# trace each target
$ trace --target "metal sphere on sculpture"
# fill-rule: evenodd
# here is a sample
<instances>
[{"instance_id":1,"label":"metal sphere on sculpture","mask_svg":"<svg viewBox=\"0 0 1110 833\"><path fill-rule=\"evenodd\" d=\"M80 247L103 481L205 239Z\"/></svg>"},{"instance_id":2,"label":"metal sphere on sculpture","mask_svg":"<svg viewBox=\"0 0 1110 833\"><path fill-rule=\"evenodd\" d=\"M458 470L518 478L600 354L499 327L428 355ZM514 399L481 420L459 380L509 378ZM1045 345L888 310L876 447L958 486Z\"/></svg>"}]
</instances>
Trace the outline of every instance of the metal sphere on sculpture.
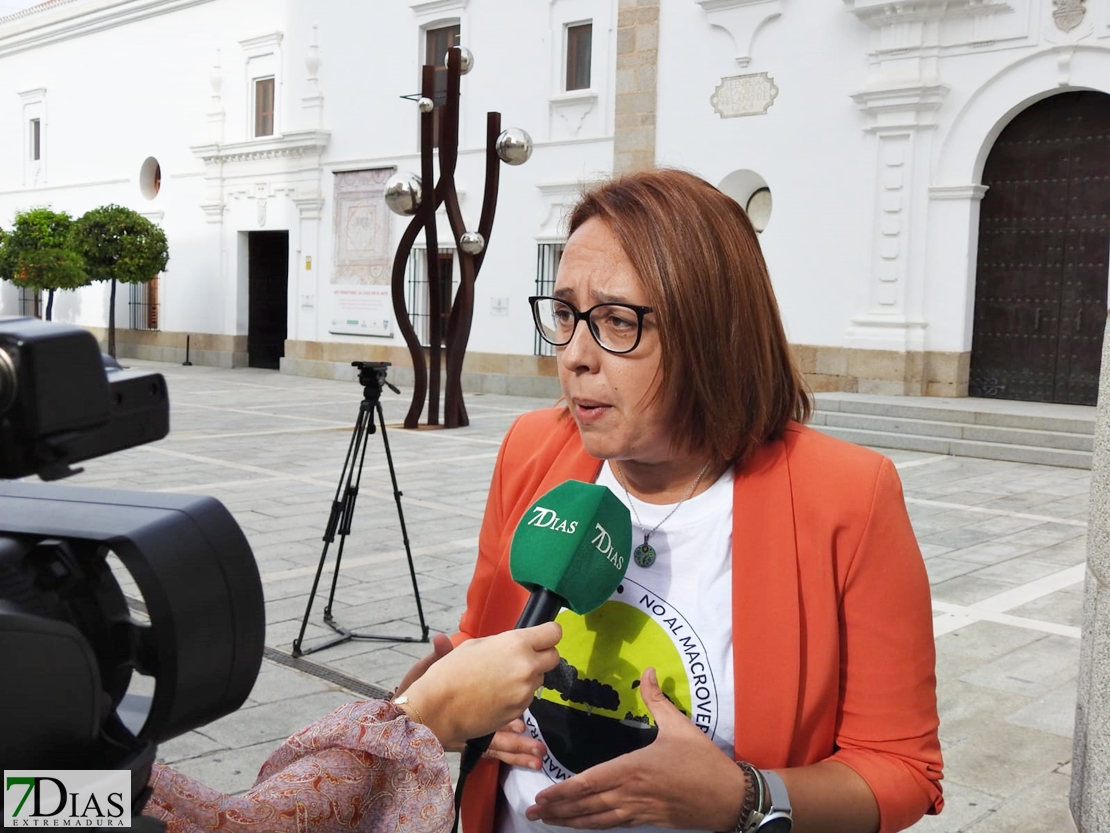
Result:
<instances>
[{"instance_id":1,"label":"metal sphere on sculpture","mask_svg":"<svg viewBox=\"0 0 1110 833\"><path fill-rule=\"evenodd\" d=\"M389 179L384 190L384 198L387 205L394 213L404 216L412 216L417 212L422 200L422 185L420 177L410 172L398 172Z\"/></svg>"},{"instance_id":2,"label":"metal sphere on sculpture","mask_svg":"<svg viewBox=\"0 0 1110 833\"><path fill-rule=\"evenodd\" d=\"M529 134L524 130L517 128L510 128L503 131L497 138L495 148L498 157L507 164L516 166L525 163L532 155L533 143Z\"/></svg>"},{"instance_id":3,"label":"metal sphere on sculpture","mask_svg":"<svg viewBox=\"0 0 1110 833\"><path fill-rule=\"evenodd\" d=\"M460 46L460 74L465 75L470 72L474 65L474 58L472 53L469 49ZM445 56L444 67L448 66L447 58Z\"/></svg>"},{"instance_id":4,"label":"metal sphere on sculpture","mask_svg":"<svg viewBox=\"0 0 1110 833\"><path fill-rule=\"evenodd\" d=\"M418 108L421 113L429 113L433 111L434 107L434 102L431 98L425 97L420 97L418 101Z\"/></svg>"},{"instance_id":5,"label":"metal sphere on sculpture","mask_svg":"<svg viewBox=\"0 0 1110 833\"><path fill-rule=\"evenodd\" d=\"M462 251L468 254L476 255L482 252L485 246L485 241L483 236L477 232L465 232L460 239L459 244Z\"/></svg>"}]
</instances>

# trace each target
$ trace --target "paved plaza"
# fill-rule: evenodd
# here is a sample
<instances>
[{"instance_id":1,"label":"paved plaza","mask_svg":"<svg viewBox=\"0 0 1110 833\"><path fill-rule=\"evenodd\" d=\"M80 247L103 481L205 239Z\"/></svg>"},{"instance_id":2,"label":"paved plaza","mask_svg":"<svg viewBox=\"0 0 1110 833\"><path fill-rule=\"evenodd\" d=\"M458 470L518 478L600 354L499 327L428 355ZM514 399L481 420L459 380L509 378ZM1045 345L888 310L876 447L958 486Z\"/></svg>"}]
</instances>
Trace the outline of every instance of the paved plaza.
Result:
<instances>
[{"instance_id":1,"label":"paved plaza","mask_svg":"<svg viewBox=\"0 0 1110 833\"><path fill-rule=\"evenodd\" d=\"M913 827L917 833L1052 833L1071 829L1067 810L1080 636L1090 472L1081 470L886 450L897 465L933 586L946 811ZM294 661L290 658L321 553L323 533L363 393L357 382L326 381L251 369L230 370L129 360L130 367L164 373L171 396L171 434L161 442L90 461L69 484L211 495L225 504L243 528L257 556L266 598L267 652L257 684L240 711L160 746L160 759L227 793L248 789L262 761L286 736L342 703L390 691L428 645L350 640ZM470 427L454 430L400 429L411 391L399 395L385 390L382 401L426 621L433 631L455 631L473 567L487 488L501 438L517 414L551 404L550 400L467 394ZM356 631L404 637L419 636L419 621L380 432L370 437L353 527L337 582L334 615L339 623ZM334 634L321 621L335 550L333 545L304 641L309 649Z\"/></svg>"}]
</instances>

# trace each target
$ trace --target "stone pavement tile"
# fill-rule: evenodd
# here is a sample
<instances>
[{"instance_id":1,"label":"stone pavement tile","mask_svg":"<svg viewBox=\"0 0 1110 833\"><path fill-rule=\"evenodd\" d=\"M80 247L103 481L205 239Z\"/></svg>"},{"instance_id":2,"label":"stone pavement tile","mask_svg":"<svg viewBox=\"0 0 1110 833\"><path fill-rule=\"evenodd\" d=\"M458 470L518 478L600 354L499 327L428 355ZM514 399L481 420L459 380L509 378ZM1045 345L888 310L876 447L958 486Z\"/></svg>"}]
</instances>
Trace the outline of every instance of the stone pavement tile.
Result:
<instances>
[{"instance_id":1,"label":"stone pavement tile","mask_svg":"<svg viewBox=\"0 0 1110 833\"><path fill-rule=\"evenodd\" d=\"M1026 706L1009 714L1007 720L1017 725L1055 734L1070 739L1074 736L1077 693L1076 680L1069 680L1065 684L1034 700Z\"/></svg>"},{"instance_id":2,"label":"stone pavement tile","mask_svg":"<svg viewBox=\"0 0 1110 833\"><path fill-rule=\"evenodd\" d=\"M1001 721L994 721L985 725L983 730L944 750L946 779L1004 799L1019 795L1046 778L1071 757L1071 739Z\"/></svg>"},{"instance_id":3,"label":"stone pavement tile","mask_svg":"<svg viewBox=\"0 0 1110 833\"><path fill-rule=\"evenodd\" d=\"M985 621L980 621L939 637L936 641L938 654L948 653L976 660L979 665L996 659L1014 650L1042 639L1044 634Z\"/></svg>"},{"instance_id":4,"label":"stone pavement tile","mask_svg":"<svg viewBox=\"0 0 1110 833\"><path fill-rule=\"evenodd\" d=\"M336 690L335 686L309 674L301 673L273 663L264 661L257 679L250 693L250 699L256 703L263 704L324 692L332 692Z\"/></svg>"},{"instance_id":5,"label":"stone pavement tile","mask_svg":"<svg viewBox=\"0 0 1110 833\"><path fill-rule=\"evenodd\" d=\"M1007 611L1013 615L1080 628L1083 624L1082 602L1083 582L1074 585Z\"/></svg>"},{"instance_id":6,"label":"stone pavement tile","mask_svg":"<svg viewBox=\"0 0 1110 833\"><path fill-rule=\"evenodd\" d=\"M918 543L923 558L928 559L933 557L946 555L957 551L954 548L936 544L924 543L919 540Z\"/></svg>"},{"instance_id":7,"label":"stone pavement tile","mask_svg":"<svg viewBox=\"0 0 1110 833\"><path fill-rule=\"evenodd\" d=\"M1024 788L993 808L985 815L964 829L968 833L1033 833L1063 833L1073 829L1068 804L1070 785L1070 775L1057 771L1051 771L1026 784Z\"/></svg>"},{"instance_id":8,"label":"stone pavement tile","mask_svg":"<svg viewBox=\"0 0 1110 833\"><path fill-rule=\"evenodd\" d=\"M1087 545L1085 536L1069 540L1053 546L1040 549L1035 552L1036 559L1043 561L1051 561L1066 566L1072 566L1086 561Z\"/></svg>"},{"instance_id":9,"label":"stone pavement tile","mask_svg":"<svg viewBox=\"0 0 1110 833\"><path fill-rule=\"evenodd\" d=\"M1061 571L1060 565L1052 562L1042 562L1029 556L1022 558L1012 558L998 564L984 567L977 571L976 575L983 578L990 579L1013 585L1021 585L1031 583L1039 579L1052 575Z\"/></svg>"},{"instance_id":10,"label":"stone pavement tile","mask_svg":"<svg viewBox=\"0 0 1110 833\"><path fill-rule=\"evenodd\" d=\"M955 547L950 556L965 562L978 568L1009 561L1017 556L1024 556L1036 549L1035 545L1025 543L1019 540L1003 539L994 539L962 547Z\"/></svg>"},{"instance_id":11,"label":"stone pavement tile","mask_svg":"<svg viewBox=\"0 0 1110 833\"><path fill-rule=\"evenodd\" d=\"M970 605L1011 589L1011 584L983 576L981 571L956 576L940 582L936 581L931 567L927 564L932 584L932 596L933 600L962 605Z\"/></svg>"},{"instance_id":12,"label":"stone pavement tile","mask_svg":"<svg viewBox=\"0 0 1110 833\"><path fill-rule=\"evenodd\" d=\"M942 783L944 802L944 809L937 815L924 817L908 829L914 833L962 833L974 829L973 825L988 815L1002 803L1000 798L945 779ZM1030 828L1023 833L1034 833Z\"/></svg>"},{"instance_id":13,"label":"stone pavement tile","mask_svg":"<svg viewBox=\"0 0 1110 833\"><path fill-rule=\"evenodd\" d=\"M391 691L399 682L415 662L414 658L405 654L380 650L368 652L347 658L343 663L344 672L372 684Z\"/></svg>"},{"instance_id":14,"label":"stone pavement tile","mask_svg":"<svg viewBox=\"0 0 1110 833\"><path fill-rule=\"evenodd\" d=\"M922 540L932 544L938 544L944 546L948 546L958 549L969 548L979 544L993 541L997 537L989 531L977 528L973 525L966 525L953 529L919 536Z\"/></svg>"},{"instance_id":15,"label":"stone pavement tile","mask_svg":"<svg viewBox=\"0 0 1110 833\"><path fill-rule=\"evenodd\" d=\"M239 746L188 759L166 760L175 769L194 778L201 783L228 794L240 794L251 788L255 782L261 766L284 739L277 741L269 741L249 746Z\"/></svg>"},{"instance_id":16,"label":"stone pavement tile","mask_svg":"<svg viewBox=\"0 0 1110 833\"><path fill-rule=\"evenodd\" d=\"M947 555L931 556L924 561L931 585L935 587L954 578L971 573L978 569L979 565L972 563L968 563L959 557L958 551L950 551Z\"/></svg>"},{"instance_id":17,"label":"stone pavement tile","mask_svg":"<svg viewBox=\"0 0 1110 833\"><path fill-rule=\"evenodd\" d=\"M1077 672L1079 659L1079 640L1063 636L1047 635L987 662L961 676L962 681L990 688L1031 696L1036 696L1070 680L1074 681Z\"/></svg>"},{"instance_id":18,"label":"stone pavement tile","mask_svg":"<svg viewBox=\"0 0 1110 833\"><path fill-rule=\"evenodd\" d=\"M994 721L998 721L1005 715L1017 713L1034 701L1030 697L975 685L959 679L946 676L938 680L938 710L941 715L940 732L942 747L946 749L980 733Z\"/></svg>"},{"instance_id":19,"label":"stone pavement tile","mask_svg":"<svg viewBox=\"0 0 1110 833\"><path fill-rule=\"evenodd\" d=\"M353 699L351 693L332 687L327 690L265 703L242 709L203 727L203 734L228 748L247 747L262 743L279 744L299 729Z\"/></svg>"},{"instance_id":20,"label":"stone pavement tile","mask_svg":"<svg viewBox=\"0 0 1110 833\"><path fill-rule=\"evenodd\" d=\"M157 747L157 758L161 763L174 764L178 761L187 760L220 751L226 751L227 747L208 737L201 731L191 731L160 743Z\"/></svg>"}]
</instances>

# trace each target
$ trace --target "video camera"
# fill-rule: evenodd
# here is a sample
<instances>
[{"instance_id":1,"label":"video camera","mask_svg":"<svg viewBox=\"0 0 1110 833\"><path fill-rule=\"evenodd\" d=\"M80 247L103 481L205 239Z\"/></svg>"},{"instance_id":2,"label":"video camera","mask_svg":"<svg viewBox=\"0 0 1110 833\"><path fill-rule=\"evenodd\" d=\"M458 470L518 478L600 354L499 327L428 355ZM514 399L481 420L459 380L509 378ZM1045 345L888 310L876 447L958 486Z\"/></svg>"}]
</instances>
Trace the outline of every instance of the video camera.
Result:
<instances>
[{"instance_id":1,"label":"video camera","mask_svg":"<svg viewBox=\"0 0 1110 833\"><path fill-rule=\"evenodd\" d=\"M137 820L146 801L155 745L239 709L253 687L261 662L265 633L263 597L257 566L245 536L226 508L214 498L85 488L8 480L0 484L0 769L131 770L133 814ZM49 481L75 473L73 463L163 438L168 432L168 394L161 374L126 371L101 354L94 336L79 328L24 318L0 318L0 477L15 478L36 474Z\"/></svg>"}]
</instances>

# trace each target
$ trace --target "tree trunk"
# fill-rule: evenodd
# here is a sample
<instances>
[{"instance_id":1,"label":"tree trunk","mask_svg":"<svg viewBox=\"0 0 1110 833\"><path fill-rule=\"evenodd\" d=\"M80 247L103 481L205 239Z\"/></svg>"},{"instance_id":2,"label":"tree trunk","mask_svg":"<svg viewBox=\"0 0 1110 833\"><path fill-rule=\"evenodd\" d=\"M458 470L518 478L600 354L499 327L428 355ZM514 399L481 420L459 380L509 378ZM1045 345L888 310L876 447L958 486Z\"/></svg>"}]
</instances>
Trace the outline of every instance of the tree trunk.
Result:
<instances>
[{"instance_id":1,"label":"tree trunk","mask_svg":"<svg viewBox=\"0 0 1110 833\"><path fill-rule=\"evenodd\" d=\"M48 299L45 314L45 321L52 321L52 308L55 289L48 289Z\"/></svg>"},{"instance_id":2,"label":"tree trunk","mask_svg":"<svg viewBox=\"0 0 1110 833\"><path fill-rule=\"evenodd\" d=\"M111 283L109 310L108 354L114 358L116 357L115 340L115 309L116 287L116 280L113 276Z\"/></svg>"}]
</instances>

